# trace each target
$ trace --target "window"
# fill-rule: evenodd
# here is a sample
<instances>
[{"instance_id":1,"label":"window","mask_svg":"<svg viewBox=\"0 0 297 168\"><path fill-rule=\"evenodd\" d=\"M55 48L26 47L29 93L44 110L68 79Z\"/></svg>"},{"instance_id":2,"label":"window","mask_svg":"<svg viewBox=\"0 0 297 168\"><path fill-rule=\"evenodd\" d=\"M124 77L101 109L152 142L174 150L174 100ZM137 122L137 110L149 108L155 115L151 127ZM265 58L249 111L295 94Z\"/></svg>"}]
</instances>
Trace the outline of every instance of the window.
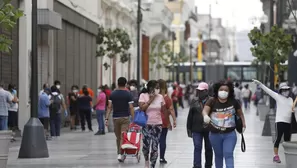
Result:
<instances>
[{"instance_id":1,"label":"window","mask_svg":"<svg viewBox=\"0 0 297 168\"><path fill-rule=\"evenodd\" d=\"M236 81L240 81L241 79L241 67L227 67L227 79L233 80Z\"/></svg>"},{"instance_id":2,"label":"window","mask_svg":"<svg viewBox=\"0 0 297 168\"><path fill-rule=\"evenodd\" d=\"M252 79L256 79L257 77L257 71L256 67L243 67L243 80L246 81L251 81Z\"/></svg>"}]
</instances>

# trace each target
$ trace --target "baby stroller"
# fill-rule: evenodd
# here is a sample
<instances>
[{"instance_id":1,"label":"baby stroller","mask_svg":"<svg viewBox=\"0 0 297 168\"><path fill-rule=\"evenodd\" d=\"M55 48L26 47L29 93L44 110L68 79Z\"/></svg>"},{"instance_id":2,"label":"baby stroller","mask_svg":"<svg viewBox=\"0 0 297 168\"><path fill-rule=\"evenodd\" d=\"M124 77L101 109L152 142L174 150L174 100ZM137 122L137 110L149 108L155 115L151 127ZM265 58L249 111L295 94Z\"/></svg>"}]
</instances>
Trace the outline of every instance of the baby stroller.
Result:
<instances>
[{"instance_id":1,"label":"baby stroller","mask_svg":"<svg viewBox=\"0 0 297 168\"><path fill-rule=\"evenodd\" d=\"M122 140L121 151L124 157L123 162L125 161L127 155L128 156L136 157L139 164L141 156L140 155L140 151L142 136L141 131L141 127L133 123L129 125L129 128L127 132L123 132L122 135Z\"/></svg>"}]
</instances>

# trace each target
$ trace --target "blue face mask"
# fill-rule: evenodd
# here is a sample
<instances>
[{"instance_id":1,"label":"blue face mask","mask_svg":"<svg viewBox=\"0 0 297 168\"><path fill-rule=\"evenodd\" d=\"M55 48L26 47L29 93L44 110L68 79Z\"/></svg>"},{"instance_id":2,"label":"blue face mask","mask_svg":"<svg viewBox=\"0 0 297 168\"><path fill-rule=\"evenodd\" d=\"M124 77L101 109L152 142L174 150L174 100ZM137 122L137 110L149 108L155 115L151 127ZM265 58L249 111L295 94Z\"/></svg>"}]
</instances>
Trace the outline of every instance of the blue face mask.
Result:
<instances>
[{"instance_id":1,"label":"blue face mask","mask_svg":"<svg viewBox=\"0 0 297 168\"><path fill-rule=\"evenodd\" d=\"M16 95L17 93L17 92L14 88L12 91L12 94Z\"/></svg>"}]
</instances>

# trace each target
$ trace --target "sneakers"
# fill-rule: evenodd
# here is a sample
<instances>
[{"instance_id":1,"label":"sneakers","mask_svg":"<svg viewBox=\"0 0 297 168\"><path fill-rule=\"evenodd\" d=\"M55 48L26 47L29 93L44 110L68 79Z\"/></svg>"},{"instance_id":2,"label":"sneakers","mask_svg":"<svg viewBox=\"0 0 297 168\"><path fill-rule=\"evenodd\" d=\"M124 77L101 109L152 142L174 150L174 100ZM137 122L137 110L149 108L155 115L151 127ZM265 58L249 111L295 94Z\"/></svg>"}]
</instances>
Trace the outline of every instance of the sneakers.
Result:
<instances>
[{"instance_id":1,"label":"sneakers","mask_svg":"<svg viewBox=\"0 0 297 168\"><path fill-rule=\"evenodd\" d=\"M273 162L277 163L281 163L281 161L278 155L277 155L273 157Z\"/></svg>"},{"instance_id":2,"label":"sneakers","mask_svg":"<svg viewBox=\"0 0 297 168\"><path fill-rule=\"evenodd\" d=\"M124 160L124 156L120 154L118 154L118 160L119 162L123 162Z\"/></svg>"},{"instance_id":3,"label":"sneakers","mask_svg":"<svg viewBox=\"0 0 297 168\"><path fill-rule=\"evenodd\" d=\"M160 159L160 164L167 164L167 161L164 159Z\"/></svg>"}]
</instances>

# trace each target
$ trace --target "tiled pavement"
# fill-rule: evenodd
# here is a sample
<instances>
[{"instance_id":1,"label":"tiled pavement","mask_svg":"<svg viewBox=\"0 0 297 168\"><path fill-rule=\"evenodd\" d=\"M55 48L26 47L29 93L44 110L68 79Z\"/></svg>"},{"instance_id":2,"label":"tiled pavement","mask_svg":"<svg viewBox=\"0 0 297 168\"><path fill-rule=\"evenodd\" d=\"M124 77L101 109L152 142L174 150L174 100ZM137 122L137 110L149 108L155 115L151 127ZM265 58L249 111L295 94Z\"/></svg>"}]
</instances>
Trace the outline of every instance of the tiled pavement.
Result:
<instances>
[{"instance_id":1,"label":"tiled pavement","mask_svg":"<svg viewBox=\"0 0 297 168\"><path fill-rule=\"evenodd\" d=\"M8 168L139 168L143 167L144 163L143 158L140 163L137 163L136 158L127 158L125 163L118 163L116 156L115 138L113 133L109 133L104 136L94 136L93 133L71 132L73 133L66 133L57 140L49 141L48 144L50 154L50 158L42 159L17 159L19 147L14 145L10 149ZM238 137L238 145L236 146L235 157L235 168L285 168L285 163L282 146L280 151L283 162L282 164L276 164L272 163L272 137L262 137L261 133L264 122L260 122L258 117L256 117L254 107L250 111L246 112L247 128L245 136L247 147L247 151L243 154L240 149L240 137ZM166 158L168 160L168 164L160 167L169 168L192 168L192 157L193 147L191 139L187 137L185 129L186 119L188 109L181 111L178 120L178 127L168 135L168 144Z\"/></svg>"}]
</instances>

